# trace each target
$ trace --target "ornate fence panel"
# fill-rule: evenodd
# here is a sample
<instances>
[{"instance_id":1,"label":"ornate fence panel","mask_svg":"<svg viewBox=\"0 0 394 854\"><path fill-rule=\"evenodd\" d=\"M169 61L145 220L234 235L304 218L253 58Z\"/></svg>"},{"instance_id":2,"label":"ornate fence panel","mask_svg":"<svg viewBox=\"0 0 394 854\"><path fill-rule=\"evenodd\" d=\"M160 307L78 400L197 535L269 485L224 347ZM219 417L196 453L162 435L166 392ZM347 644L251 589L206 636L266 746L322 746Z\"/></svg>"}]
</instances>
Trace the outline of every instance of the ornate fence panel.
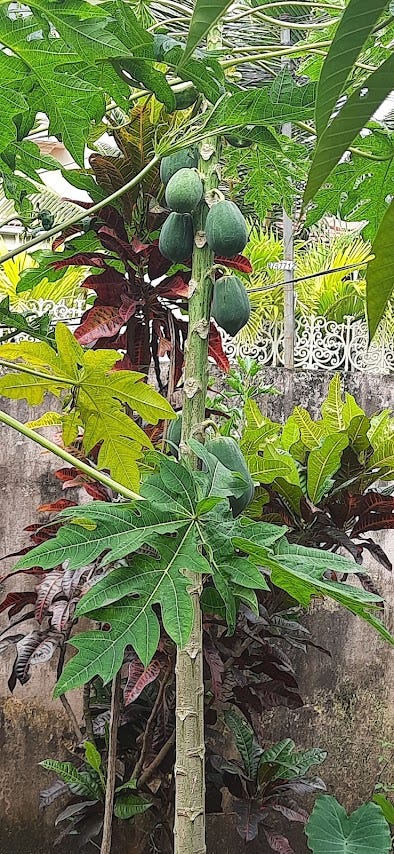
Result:
<instances>
[{"instance_id":1,"label":"ornate fence panel","mask_svg":"<svg viewBox=\"0 0 394 854\"><path fill-rule=\"evenodd\" d=\"M294 368L309 370L354 371L382 374L394 373L394 338L382 324L372 344L368 348L368 330L364 321L349 317L341 324L319 316L299 317L296 328ZM224 349L230 360L234 361L239 356L252 356L262 365L273 366L283 366L283 322L264 322L261 326L259 334L255 342L246 344L240 342L237 336L235 339L225 336ZM72 305L49 300L27 301L19 310L25 315L29 312L39 315L49 312L54 321L64 321L72 328L76 327L86 307L86 299L77 299ZM2 335L7 334L10 330L0 328L0 344ZM16 339L27 337L20 334Z\"/></svg>"},{"instance_id":2,"label":"ornate fence panel","mask_svg":"<svg viewBox=\"0 0 394 854\"><path fill-rule=\"evenodd\" d=\"M388 374L394 371L394 339L383 326L372 343L368 348L368 330L365 322L348 316L342 324L319 316L299 317L296 327L295 349L294 360L295 368L308 370L357 371L381 374ZM230 360L234 360L239 356L252 356L262 365L273 366L282 366L284 362L283 355L283 322L262 322L257 340L251 344L242 343L236 338L225 337L224 348Z\"/></svg>"}]
</instances>

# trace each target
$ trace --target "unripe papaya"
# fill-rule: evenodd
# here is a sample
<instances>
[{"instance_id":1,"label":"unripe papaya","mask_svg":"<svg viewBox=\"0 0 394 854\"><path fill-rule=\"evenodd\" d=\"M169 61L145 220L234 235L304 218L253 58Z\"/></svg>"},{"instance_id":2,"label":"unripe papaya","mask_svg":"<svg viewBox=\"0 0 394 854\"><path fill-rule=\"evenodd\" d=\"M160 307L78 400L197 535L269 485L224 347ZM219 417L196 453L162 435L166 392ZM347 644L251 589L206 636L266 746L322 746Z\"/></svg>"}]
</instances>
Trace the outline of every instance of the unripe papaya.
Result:
<instances>
[{"instance_id":1,"label":"unripe papaya","mask_svg":"<svg viewBox=\"0 0 394 854\"><path fill-rule=\"evenodd\" d=\"M175 173L168 182L165 196L167 205L170 209L179 213L192 213L198 205L201 200L203 193L203 185L200 177L197 171L193 169L183 168Z\"/></svg>"},{"instance_id":2,"label":"unripe papaya","mask_svg":"<svg viewBox=\"0 0 394 854\"><path fill-rule=\"evenodd\" d=\"M170 421L168 426L167 433L167 448L169 452L172 456L176 456L176 451L179 447L181 439L182 425L182 417L181 415L176 418Z\"/></svg>"},{"instance_id":3,"label":"unripe papaya","mask_svg":"<svg viewBox=\"0 0 394 854\"><path fill-rule=\"evenodd\" d=\"M165 221L161 229L159 240L159 248L162 255L166 258L174 263L178 263L189 259L192 253L194 240L192 220L190 215L172 212Z\"/></svg>"},{"instance_id":4,"label":"unripe papaya","mask_svg":"<svg viewBox=\"0 0 394 854\"><path fill-rule=\"evenodd\" d=\"M241 280L236 275L227 275L215 280L211 310L211 314L218 326L230 335L234 336L245 326L249 319L250 315L250 303L246 288Z\"/></svg>"},{"instance_id":5,"label":"unripe papaya","mask_svg":"<svg viewBox=\"0 0 394 854\"><path fill-rule=\"evenodd\" d=\"M160 167L160 176L162 183L166 186L173 175L182 168L196 168L198 164L198 151L196 147L183 149L162 159Z\"/></svg>"},{"instance_id":6,"label":"unripe papaya","mask_svg":"<svg viewBox=\"0 0 394 854\"><path fill-rule=\"evenodd\" d=\"M248 232L246 222L239 208L232 201L224 200L213 204L207 215L205 227L207 241L209 248L215 252L215 254L226 258L232 258L244 249L248 241Z\"/></svg>"},{"instance_id":7,"label":"unripe papaya","mask_svg":"<svg viewBox=\"0 0 394 854\"><path fill-rule=\"evenodd\" d=\"M230 496L229 500L233 515L235 517L241 514L246 508L254 496L254 484L242 453L236 441L232 437L217 436L207 440L205 444L206 449L222 463L225 467L231 471L240 473L246 482L245 490L240 497Z\"/></svg>"},{"instance_id":8,"label":"unripe papaya","mask_svg":"<svg viewBox=\"0 0 394 854\"><path fill-rule=\"evenodd\" d=\"M180 91L174 92L175 96L176 104L176 110L183 110L187 109L193 105L196 101L199 93L195 87L193 86L188 88Z\"/></svg>"}]
</instances>

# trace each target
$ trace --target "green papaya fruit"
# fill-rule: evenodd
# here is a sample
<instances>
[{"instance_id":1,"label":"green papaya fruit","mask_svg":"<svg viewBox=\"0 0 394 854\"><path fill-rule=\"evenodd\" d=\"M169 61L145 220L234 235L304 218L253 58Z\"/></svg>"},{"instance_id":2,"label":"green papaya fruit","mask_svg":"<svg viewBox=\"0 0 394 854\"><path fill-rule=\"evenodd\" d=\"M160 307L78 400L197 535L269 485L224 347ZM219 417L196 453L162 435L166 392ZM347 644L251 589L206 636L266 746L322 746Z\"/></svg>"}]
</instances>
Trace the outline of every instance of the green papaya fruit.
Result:
<instances>
[{"instance_id":1,"label":"green papaya fruit","mask_svg":"<svg viewBox=\"0 0 394 854\"><path fill-rule=\"evenodd\" d=\"M184 168L192 169L197 167L198 163L198 150L195 146L191 148L186 148L165 157L161 160L160 169L160 176L162 183L166 186L171 178L179 169Z\"/></svg>"},{"instance_id":2,"label":"green papaya fruit","mask_svg":"<svg viewBox=\"0 0 394 854\"><path fill-rule=\"evenodd\" d=\"M206 440L205 445L206 449L222 463L227 468L231 471L240 473L247 483L245 490L240 497L230 496L229 500L233 516L237 517L243 512L254 497L254 484L249 471L244 457L236 441L232 437L216 436L214 438Z\"/></svg>"},{"instance_id":3,"label":"green papaya fruit","mask_svg":"<svg viewBox=\"0 0 394 854\"><path fill-rule=\"evenodd\" d=\"M198 205L201 200L203 193L203 185L200 177L197 171L193 169L183 168L175 173L170 179L167 185L165 197L167 206L172 210L181 213L192 213Z\"/></svg>"},{"instance_id":4,"label":"green papaya fruit","mask_svg":"<svg viewBox=\"0 0 394 854\"><path fill-rule=\"evenodd\" d=\"M248 241L248 231L246 222L240 210L235 203L227 200L223 200L213 204L207 215L205 227L207 242L209 247L217 255L226 258L232 258L244 249Z\"/></svg>"},{"instance_id":5,"label":"green papaya fruit","mask_svg":"<svg viewBox=\"0 0 394 854\"><path fill-rule=\"evenodd\" d=\"M178 263L188 260L192 254L194 239L192 219L190 215L173 212L172 211L162 226L159 238L159 248L162 255L166 258L174 263Z\"/></svg>"},{"instance_id":6,"label":"green papaya fruit","mask_svg":"<svg viewBox=\"0 0 394 854\"><path fill-rule=\"evenodd\" d=\"M232 336L236 335L246 324L249 319L251 310L250 303L247 291L242 281L236 275L226 275L216 280L213 291L213 298L211 308L211 314L219 327Z\"/></svg>"}]
</instances>

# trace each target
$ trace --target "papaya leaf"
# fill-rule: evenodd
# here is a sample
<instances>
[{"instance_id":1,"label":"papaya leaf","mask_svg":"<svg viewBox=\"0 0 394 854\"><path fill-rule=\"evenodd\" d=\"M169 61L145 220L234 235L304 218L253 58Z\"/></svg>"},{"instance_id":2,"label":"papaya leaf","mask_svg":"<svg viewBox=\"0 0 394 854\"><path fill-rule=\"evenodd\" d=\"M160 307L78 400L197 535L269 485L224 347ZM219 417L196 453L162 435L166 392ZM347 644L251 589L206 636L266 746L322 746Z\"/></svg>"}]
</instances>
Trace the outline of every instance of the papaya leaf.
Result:
<instances>
[{"instance_id":1,"label":"papaya leaf","mask_svg":"<svg viewBox=\"0 0 394 854\"><path fill-rule=\"evenodd\" d=\"M170 419L176 415L168 402L154 389L144 382L145 375L135 371L110 372L118 357L116 351L106 350L84 351L65 324L57 323L55 336L58 353L46 343L22 342L18 344L3 344L1 354L3 359L14 362L15 373L0 377L0 393L11 398L24 399L33 404L40 404L48 392L64 399L65 412L62 417L63 441L66 446L77 438L80 426L84 427L83 444L86 454L99 443L98 466L109 471L116 480L125 485L132 484L135 491L139 488L139 464L142 458L142 448L152 446L145 432L125 410L125 405L147 421L156 424L160 418ZM70 410L68 394L70 389L74 389L74 406Z\"/></svg>"}]
</instances>

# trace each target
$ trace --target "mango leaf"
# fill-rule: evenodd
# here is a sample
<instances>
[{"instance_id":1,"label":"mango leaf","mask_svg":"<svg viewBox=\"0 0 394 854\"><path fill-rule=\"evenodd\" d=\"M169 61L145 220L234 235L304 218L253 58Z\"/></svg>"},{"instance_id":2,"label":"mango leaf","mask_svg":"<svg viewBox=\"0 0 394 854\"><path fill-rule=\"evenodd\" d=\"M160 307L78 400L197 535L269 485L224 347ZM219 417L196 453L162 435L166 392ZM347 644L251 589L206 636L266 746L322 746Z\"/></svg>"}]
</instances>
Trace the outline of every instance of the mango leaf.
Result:
<instances>
[{"instance_id":1,"label":"mango leaf","mask_svg":"<svg viewBox=\"0 0 394 854\"><path fill-rule=\"evenodd\" d=\"M391 847L390 829L379 806L373 803L364 804L348 816L342 805L329 795L325 795L318 798L305 829L308 841L308 846L314 854L330 854L334 851L339 854L389 854Z\"/></svg>"},{"instance_id":2,"label":"mango leaf","mask_svg":"<svg viewBox=\"0 0 394 854\"><path fill-rule=\"evenodd\" d=\"M333 169L340 160L358 134L368 123L380 105L391 91L394 72L394 56L391 56L350 96L338 114L318 139L308 177L307 184L304 195L304 204L308 203L323 184Z\"/></svg>"},{"instance_id":3,"label":"mango leaf","mask_svg":"<svg viewBox=\"0 0 394 854\"><path fill-rule=\"evenodd\" d=\"M182 58L181 65L185 65L194 50L206 36L224 14L227 9L231 4L231 0L196 0L188 34L186 46L184 54Z\"/></svg>"},{"instance_id":4,"label":"mango leaf","mask_svg":"<svg viewBox=\"0 0 394 854\"><path fill-rule=\"evenodd\" d=\"M394 265L392 236L394 228L394 201L393 199L384 216L372 247L372 251L375 257L368 264L366 274L366 292L369 338L372 339L382 318L394 287Z\"/></svg>"},{"instance_id":5,"label":"mango leaf","mask_svg":"<svg viewBox=\"0 0 394 854\"><path fill-rule=\"evenodd\" d=\"M343 90L352 68L375 24L387 5L387 0L376 0L372 3L368 0L351 0L344 12L322 68L317 90L315 118L318 135L321 136L328 123L332 113Z\"/></svg>"},{"instance_id":6,"label":"mango leaf","mask_svg":"<svg viewBox=\"0 0 394 854\"><path fill-rule=\"evenodd\" d=\"M309 455L307 465L307 488L308 496L316 506L332 484L332 477L340 467L341 462L342 452L349 444L349 437L344 433L339 433L326 436L320 447L312 450Z\"/></svg>"}]
</instances>

